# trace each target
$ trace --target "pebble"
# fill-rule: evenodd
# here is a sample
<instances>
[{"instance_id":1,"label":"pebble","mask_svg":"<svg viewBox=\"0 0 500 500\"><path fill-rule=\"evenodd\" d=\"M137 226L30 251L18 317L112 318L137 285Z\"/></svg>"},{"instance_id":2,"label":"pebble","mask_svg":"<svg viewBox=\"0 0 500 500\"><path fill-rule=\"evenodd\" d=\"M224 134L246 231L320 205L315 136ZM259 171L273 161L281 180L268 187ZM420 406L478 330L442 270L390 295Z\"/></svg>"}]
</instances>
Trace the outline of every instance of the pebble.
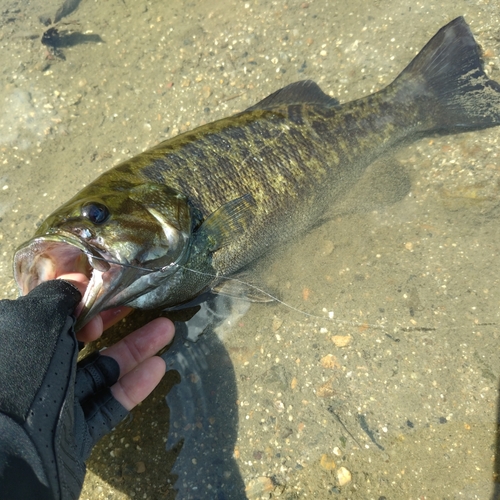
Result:
<instances>
[{"instance_id":1,"label":"pebble","mask_svg":"<svg viewBox=\"0 0 500 500\"><path fill-rule=\"evenodd\" d=\"M326 240L321 244L321 248L320 252L321 256L327 256L331 254L333 252L334 248L334 243L330 240Z\"/></svg>"},{"instance_id":2,"label":"pebble","mask_svg":"<svg viewBox=\"0 0 500 500\"><path fill-rule=\"evenodd\" d=\"M140 461L136 463L136 472L139 473L144 473L146 469L145 463L142 461Z\"/></svg>"},{"instance_id":3,"label":"pebble","mask_svg":"<svg viewBox=\"0 0 500 500\"><path fill-rule=\"evenodd\" d=\"M320 465L323 469L328 470L332 470L336 468L336 465L332 456L328 454L322 454L321 457L320 461Z\"/></svg>"},{"instance_id":4,"label":"pebble","mask_svg":"<svg viewBox=\"0 0 500 500\"><path fill-rule=\"evenodd\" d=\"M337 478L340 486L343 486L347 484L352 481L352 476L349 470L344 467L340 467L337 472Z\"/></svg>"},{"instance_id":5,"label":"pebble","mask_svg":"<svg viewBox=\"0 0 500 500\"><path fill-rule=\"evenodd\" d=\"M334 355L330 354L329 354L320 359L320 363L323 368L331 369L340 368L340 364L339 364L337 359Z\"/></svg>"},{"instance_id":6,"label":"pebble","mask_svg":"<svg viewBox=\"0 0 500 500\"><path fill-rule=\"evenodd\" d=\"M323 398L328 398L333 396L334 394L333 386L332 381L333 383L333 378L330 378L328 381L321 385L320 385L316 391L317 396Z\"/></svg>"},{"instance_id":7,"label":"pebble","mask_svg":"<svg viewBox=\"0 0 500 500\"><path fill-rule=\"evenodd\" d=\"M204 99L208 99L212 94L212 90L211 87L207 86L203 86L201 92L201 94Z\"/></svg>"},{"instance_id":8,"label":"pebble","mask_svg":"<svg viewBox=\"0 0 500 500\"><path fill-rule=\"evenodd\" d=\"M261 476L251 480L247 485L245 489L246 494L249 499L256 498L260 498L264 494L273 492L275 486L271 478L265 476Z\"/></svg>"},{"instance_id":9,"label":"pebble","mask_svg":"<svg viewBox=\"0 0 500 500\"><path fill-rule=\"evenodd\" d=\"M352 337L350 335L344 336L339 335L335 335L331 337L332 342L338 347L346 347L350 345L352 341Z\"/></svg>"},{"instance_id":10,"label":"pebble","mask_svg":"<svg viewBox=\"0 0 500 500\"><path fill-rule=\"evenodd\" d=\"M281 327L283 323L283 319L279 318L275 316L273 319L272 324L272 331L275 332Z\"/></svg>"}]
</instances>

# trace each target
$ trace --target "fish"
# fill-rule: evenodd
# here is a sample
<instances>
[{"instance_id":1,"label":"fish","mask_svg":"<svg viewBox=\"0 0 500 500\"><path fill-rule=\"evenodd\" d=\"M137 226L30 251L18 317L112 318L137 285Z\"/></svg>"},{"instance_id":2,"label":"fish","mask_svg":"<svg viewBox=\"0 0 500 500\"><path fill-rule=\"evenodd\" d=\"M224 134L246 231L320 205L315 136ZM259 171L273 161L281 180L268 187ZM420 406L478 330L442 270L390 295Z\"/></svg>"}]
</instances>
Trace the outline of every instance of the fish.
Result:
<instances>
[{"instance_id":1,"label":"fish","mask_svg":"<svg viewBox=\"0 0 500 500\"><path fill-rule=\"evenodd\" d=\"M500 124L500 84L488 77L483 69L480 50L464 17L458 17L440 29L392 83L376 93L343 104L323 92L317 84L309 80L293 83L275 92L246 110L173 137L107 171L48 216L31 239L20 246L14 256L14 275L21 294L26 294L38 284L67 272L83 272L89 279L79 320L81 326L104 310L124 305L139 309L179 308L202 299L208 293L235 293L228 277L237 276L251 264L280 245L300 238L351 190L372 162L398 148L428 136L450 134L493 127ZM256 291L254 300L263 299Z\"/></svg>"}]
</instances>

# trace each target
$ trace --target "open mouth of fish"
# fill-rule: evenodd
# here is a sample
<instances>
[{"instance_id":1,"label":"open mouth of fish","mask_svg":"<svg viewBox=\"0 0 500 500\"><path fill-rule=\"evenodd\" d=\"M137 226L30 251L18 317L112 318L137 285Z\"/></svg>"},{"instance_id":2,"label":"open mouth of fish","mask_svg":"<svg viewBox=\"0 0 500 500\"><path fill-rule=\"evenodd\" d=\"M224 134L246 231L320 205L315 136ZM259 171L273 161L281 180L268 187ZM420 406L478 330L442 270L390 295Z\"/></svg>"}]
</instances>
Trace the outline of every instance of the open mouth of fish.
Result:
<instances>
[{"instance_id":1,"label":"open mouth of fish","mask_svg":"<svg viewBox=\"0 0 500 500\"><path fill-rule=\"evenodd\" d=\"M77 310L78 319L75 329L80 329L93 317L106 307L105 300L114 279L122 270L122 266L115 262L108 262L115 259L104 250L99 250L87 244L70 233L59 232L54 234L45 235L31 239L17 249L14 259L14 275L21 294L24 295L41 283L69 273L81 273L89 279L88 287Z\"/></svg>"}]
</instances>

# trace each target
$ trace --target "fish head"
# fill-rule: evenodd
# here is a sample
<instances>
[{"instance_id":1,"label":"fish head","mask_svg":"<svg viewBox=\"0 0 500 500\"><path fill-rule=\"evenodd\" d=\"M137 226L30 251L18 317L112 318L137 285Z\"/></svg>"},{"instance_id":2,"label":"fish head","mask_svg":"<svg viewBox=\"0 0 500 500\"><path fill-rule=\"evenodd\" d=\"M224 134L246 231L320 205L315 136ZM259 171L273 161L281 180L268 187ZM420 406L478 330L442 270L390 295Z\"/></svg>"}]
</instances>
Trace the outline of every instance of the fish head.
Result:
<instances>
[{"instance_id":1,"label":"fish head","mask_svg":"<svg viewBox=\"0 0 500 500\"><path fill-rule=\"evenodd\" d=\"M183 262L187 256L193 223L193 210L186 197L173 189L155 184L143 184L121 190L115 189L104 196L92 185L83 190L53 213L44 221L33 237L18 248L14 257L14 275L21 294L25 295L40 283L68 273L83 272L89 279L89 284L82 300L83 304L77 326L81 327L93 317L103 310L120 306L149 291L151 285L149 280L141 278L158 271L172 269Z\"/></svg>"}]
</instances>

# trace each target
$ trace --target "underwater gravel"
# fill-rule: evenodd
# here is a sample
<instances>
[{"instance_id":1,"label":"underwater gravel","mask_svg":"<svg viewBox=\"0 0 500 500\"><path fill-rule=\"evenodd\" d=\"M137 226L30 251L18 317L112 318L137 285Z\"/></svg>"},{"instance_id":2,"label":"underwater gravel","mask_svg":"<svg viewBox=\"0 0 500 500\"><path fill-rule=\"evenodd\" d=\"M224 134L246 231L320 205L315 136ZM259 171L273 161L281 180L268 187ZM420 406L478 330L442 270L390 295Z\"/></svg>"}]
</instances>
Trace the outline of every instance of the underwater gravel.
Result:
<instances>
[{"instance_id":1,"label":"underwater gravel","mask_svg":"<svg viewBox=\"0 0 500 500\"><path fill-rule=\"evenodd\" d=\"M486 498L491 495L497 406L500 287L496 272L500 245L498 221L500 173L496 130L425 140L382 162L395 185L366 183L346 208L278 256L269 268L269 289L279 290L281 300L312 317L281 305L254 305L224 341L233 361L238 388L239 430L234 454L250 498ZM494 2L376 2L281 2L261 1L125 2L112 1L83 3L70 18L89 41L62 49L64 59L49 52L39 41L45 28L37 17L60 7L58 2L5 2L0 13L0 59L5 84L0 89L0 245L1 297L16 297L10 262L16 246L28 238L46 215L101 172L160 141L201 124L243 110L280 87L299 79L312 78L328 93L343 102L372 93L390 82L442 24L464 14L482 48L490 77L500 80L498 29L500 10ZM165 381L151 397L97 447L89 463L82 499L175 498L169 471L176 457L165 451L169 414L163 398L171 382ZM412 187L398 196L407 177Z\"/></svg>"}]
</instances>

